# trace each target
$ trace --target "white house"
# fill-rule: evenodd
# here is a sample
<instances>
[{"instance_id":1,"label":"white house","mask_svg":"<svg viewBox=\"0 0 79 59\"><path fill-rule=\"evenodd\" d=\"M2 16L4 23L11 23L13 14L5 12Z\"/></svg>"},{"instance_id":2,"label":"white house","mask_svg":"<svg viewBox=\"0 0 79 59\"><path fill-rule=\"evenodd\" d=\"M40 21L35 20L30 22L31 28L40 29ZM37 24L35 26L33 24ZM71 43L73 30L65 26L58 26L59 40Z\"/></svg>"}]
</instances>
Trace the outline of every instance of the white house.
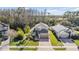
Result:
<instances>
[{"instance_id":1,"label":"white house","mask_svg":"<svg viewBox=\"0 0 79 59\"><path fill-rule=\"evenodd\" d=\"M36 30L34 31L38 33L36 35L37 37L38 35L37 40L44 41L48 41L48 30L49 26L44 23L41 22L37 24L32 28L31 32L32 31Z\"/></svg>"}]
</instances>

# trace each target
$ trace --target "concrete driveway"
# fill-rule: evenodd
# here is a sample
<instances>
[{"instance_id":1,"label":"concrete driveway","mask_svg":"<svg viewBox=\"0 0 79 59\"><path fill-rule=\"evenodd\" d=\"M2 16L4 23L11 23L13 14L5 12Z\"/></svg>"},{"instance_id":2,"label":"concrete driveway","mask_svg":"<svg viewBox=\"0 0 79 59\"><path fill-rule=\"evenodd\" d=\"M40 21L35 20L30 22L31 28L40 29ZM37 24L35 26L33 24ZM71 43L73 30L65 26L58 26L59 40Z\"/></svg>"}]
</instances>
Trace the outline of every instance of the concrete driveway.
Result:
<instances>
[{"instance_id":1,"label":"concrete driveway","mask_svg":"<svg viewBox=\"0 0 79 59\"><path fill-rule=\"evenodd\" d=\"M78 51L77 45L71 40L73 39L63 38L61 39L60 40L64 42L65 43L63 43L65 47L66 45L66 50L69 51ZM71 46L71 47L70 48L70 46Z\"/></svg>"}]
</instances>

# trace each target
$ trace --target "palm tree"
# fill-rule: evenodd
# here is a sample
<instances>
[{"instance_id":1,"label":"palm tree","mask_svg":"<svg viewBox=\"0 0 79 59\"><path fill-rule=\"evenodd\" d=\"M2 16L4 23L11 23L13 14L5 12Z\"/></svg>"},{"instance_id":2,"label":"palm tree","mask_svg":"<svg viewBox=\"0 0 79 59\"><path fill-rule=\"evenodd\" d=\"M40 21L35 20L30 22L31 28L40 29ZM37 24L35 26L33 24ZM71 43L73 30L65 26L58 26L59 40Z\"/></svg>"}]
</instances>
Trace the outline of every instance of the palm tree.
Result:
<instances>
[{"instance_id":1,"label":"palm tree","mask_svg":"<svg viewBox=\"0 0 79 59\"><path fill-rule=\"evenodd\" d=\"M30 35L30 27L28 26L26 26L24 30L24 31L20 28L18 28L17 34L22 37L22 40L19 41L18 45L23 44L26 39L29 41L31 36Z\"/></svg>"}]
</instances>

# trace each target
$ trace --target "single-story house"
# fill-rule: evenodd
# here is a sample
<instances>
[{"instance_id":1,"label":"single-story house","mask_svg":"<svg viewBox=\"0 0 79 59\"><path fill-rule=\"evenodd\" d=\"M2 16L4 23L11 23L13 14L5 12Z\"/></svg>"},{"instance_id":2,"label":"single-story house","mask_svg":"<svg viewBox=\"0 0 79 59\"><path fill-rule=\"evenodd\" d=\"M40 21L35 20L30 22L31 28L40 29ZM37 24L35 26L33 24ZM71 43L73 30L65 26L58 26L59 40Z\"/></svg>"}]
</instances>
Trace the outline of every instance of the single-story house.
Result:
<instances>
[{"instance_id":1,"label":"single-story house","mask_svg":"<svg viewBox=\"0 0 79 59\"><path fill-rule=\"evenodd\" d=\"M41 22L37 24L31 29L33 30L31 30L33 34L31 35L35 34L36 41L37 40L44 41L48 41L48 30L49 26L44 23Z\"/></svg>"},{"instance_id":2,"label":"single-story house","mask_svg":"<svg viewBox=\"0 0 79 59\"><path fill-rule=\"evenodd\" d=\"M54 26L49 27L51 28L52 31L53 29L58 37L59 38L68 38L73 34L73 30L70 29L60 24L58 24Z\"/></svg>"}]
</instances>

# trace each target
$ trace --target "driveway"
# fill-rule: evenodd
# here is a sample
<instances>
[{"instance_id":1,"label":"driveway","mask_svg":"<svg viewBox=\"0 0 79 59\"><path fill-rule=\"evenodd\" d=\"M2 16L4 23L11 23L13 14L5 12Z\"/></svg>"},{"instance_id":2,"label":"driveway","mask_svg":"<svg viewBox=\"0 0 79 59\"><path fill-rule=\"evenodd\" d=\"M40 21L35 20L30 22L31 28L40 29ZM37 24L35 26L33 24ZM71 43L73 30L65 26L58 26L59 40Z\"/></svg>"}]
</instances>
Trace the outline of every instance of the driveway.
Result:
<instances>
[{"instance_id":1,"label":"driveway","mask_svg":"<svg viewBox=\"0 0 79 59\"><path fill-rule=\"evenodd\" d=\"M65 43L73 43L72 39L64 38L59 39Z\"/></svg>"},{"instance_id":2,"label":"driveway","mask_svg":"<svg viewBox=\"0 0 79 59\"><path fill-rule=\"evenodd\" d=\"M7 40L2 42L1 44L0 51L5 51L9 50L9 44L10 36Z\"/></svg>"},{"instance_id":3,"label":"driveway","mask_svg":"<svg viewBox=\"0 0 79 59\"><path fill-rule=\"evenodd\" d=\"M39 41L39 44L38 51L52 51L53 49L49 40L50 39L46 39L48 41ZM44 40L44 39L40 39L43 40Z\"/></svg>"},{"instance_id":4,"label":"driveway","mask_svg":"<svg viewBox=\"0 0 79 59\"><path fill-rule=\"evenodd\" d=\"M73 39L63 38L61 39L60 40L64 42L65 43L63 43L65 47L66 45L66 50L69 51L77 51L78 49L77 50L77 45L71 40Z\"/></svg>"}]
</instances>

